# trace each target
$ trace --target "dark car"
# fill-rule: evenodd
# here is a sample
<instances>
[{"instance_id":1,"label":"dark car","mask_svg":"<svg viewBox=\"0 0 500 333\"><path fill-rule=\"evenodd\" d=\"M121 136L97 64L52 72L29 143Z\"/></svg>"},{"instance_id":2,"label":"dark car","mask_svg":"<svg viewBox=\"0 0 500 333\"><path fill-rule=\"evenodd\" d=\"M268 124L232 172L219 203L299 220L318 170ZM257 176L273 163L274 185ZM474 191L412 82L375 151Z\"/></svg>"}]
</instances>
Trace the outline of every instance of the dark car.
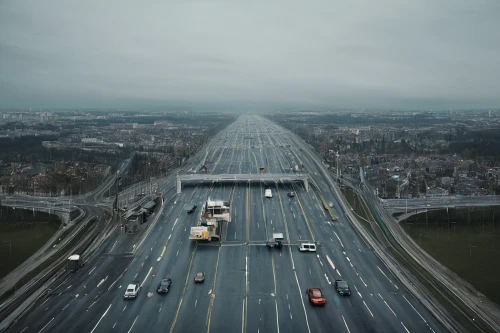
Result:
<instances>
[{"instance_id":1,"label":"dark car","mask_svg":"<svg viewBox=\"0 0 500 333\"><path fill-rule=\"evenodd\" d=\"M292 191L293 192L289 192L287 193L288 197L294 197L295 195L296 194Z\"/></svg>"},{"instance_id":2,"label":"dark car","mask_svg":"<svg viewBox=\"0 0 500 333\"><path fill-rule=\"evenodd\" d=\"M172 283L172 280L169 278L165 279L162 279L160 283L157 288L157 293L161 294L166 293L168 293Z\"/></svg>"},{"instance_id":3,"label":"dark car","mask_svg":"<svg viewBox=\"0 0 500 333\"><path fill-rule=\"evenodd\" d=\"M197 283L203 283L205 278L205 273L203 272L200 272L196 273L196 274L194 278L194 282Z\"/></svg>"},{"instance_id":4,"label":"dark car","mask_svg":"<svg viewBox=\"0 0 500 333\"><path fill-rule=\"evenodd\" d=\"M351 293L351 291L346 281L342 280L338 279L340 280L335 280L334 286L336 290L341 294L339 295L344 295L349 296Z\"/></svg>"},{"instance_id":5,"label":"dark car","mask_svg":"<svg viewBox=\"0 0 500 333\"><path fill-rule=\"evenodd\" d=\"M196 209L198 207L194 204L186 204L184 207L184 208L187 212L189 214L193 213Z\"/></svg>"},{"instance_id":6,"label":"dark car","mask_svg":"<svg viewBox=\"0 0 500 333\"><path fill-rule=\"evenodd\" d=\"M308 288L307 291L309 299L310 302L314 305L324 305L326 304L326 300L322 294L320 288Z\"/></svg>"}]
</instances>

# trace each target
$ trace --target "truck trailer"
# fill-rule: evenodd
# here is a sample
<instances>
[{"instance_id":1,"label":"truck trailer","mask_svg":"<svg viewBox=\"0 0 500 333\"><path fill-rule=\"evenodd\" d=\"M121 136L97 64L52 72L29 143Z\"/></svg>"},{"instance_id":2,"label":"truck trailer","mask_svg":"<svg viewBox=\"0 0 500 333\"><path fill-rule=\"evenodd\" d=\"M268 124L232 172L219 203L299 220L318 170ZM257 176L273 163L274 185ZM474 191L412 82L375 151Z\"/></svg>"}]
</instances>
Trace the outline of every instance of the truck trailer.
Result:
<instances>
[{"instance_id":1,"label":"truck trailer","mask_svg":"<svg viewBox=\"0 0 500 333\"><path fill-rule=\"evenodd\" d=\"M83 266L81 255L77 254L72 254L67 260L67 267L71 272L75 272L78 271L79 268Z\"/></svg>"}]
</instances>

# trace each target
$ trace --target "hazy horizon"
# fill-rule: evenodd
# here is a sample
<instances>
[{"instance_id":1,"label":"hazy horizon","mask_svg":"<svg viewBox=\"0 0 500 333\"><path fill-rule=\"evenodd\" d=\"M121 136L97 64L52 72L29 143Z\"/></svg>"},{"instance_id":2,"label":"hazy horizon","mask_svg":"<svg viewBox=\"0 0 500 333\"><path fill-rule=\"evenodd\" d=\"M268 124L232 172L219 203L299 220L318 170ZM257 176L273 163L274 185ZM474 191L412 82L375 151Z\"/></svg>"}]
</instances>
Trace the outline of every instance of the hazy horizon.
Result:
<instances>
[{"instance_id":1,"label":"hazy horizon","mask_svg":"<svg viewBox=\"0 0 500 333\"><path fill-rule=\"evenodd\" d=\"M119 1L100 2L96 1L72 2L50 0L44 1L0 2L0 108L32 109L47 108L120 108L141 109L167 107L217 108L235 111L293 108L441 109L500 108L500 33L500 2L459 3L449 0L402 3L396 0L364 1L276 1L272 2L198 1L130 3Z\"/></svg>"}]
</instances>

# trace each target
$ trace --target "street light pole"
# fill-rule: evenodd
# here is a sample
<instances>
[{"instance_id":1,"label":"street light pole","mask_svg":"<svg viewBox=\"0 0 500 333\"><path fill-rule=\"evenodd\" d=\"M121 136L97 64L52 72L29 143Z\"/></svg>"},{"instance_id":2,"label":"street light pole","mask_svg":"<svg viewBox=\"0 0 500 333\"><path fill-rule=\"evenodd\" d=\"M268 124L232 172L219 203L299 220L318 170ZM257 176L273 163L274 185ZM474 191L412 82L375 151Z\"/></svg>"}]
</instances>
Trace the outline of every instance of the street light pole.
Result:
<instances>
[{"instance_id":1,"label":"street light pole","mask_svg":"<svg viewBox=\"0 0 500 333\"><path fill-rule=\"evenodd\" d=\"M339 158L340 156L338 151L337 150L335 157L336 155L337 164L336 162L337 166L337 177L338 181L340 181L339 168Z\"/></svg>"}]
</instances>

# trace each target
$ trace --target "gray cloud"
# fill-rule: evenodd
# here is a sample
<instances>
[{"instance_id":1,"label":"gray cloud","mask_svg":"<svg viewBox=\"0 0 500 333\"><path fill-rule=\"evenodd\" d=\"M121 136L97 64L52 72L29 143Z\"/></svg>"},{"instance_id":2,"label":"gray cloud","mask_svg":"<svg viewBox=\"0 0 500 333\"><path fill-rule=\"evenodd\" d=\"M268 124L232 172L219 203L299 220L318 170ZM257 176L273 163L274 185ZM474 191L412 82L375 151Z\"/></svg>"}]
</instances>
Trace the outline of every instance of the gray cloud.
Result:
<instances>
[{"instance_id":1,"label":"gray cloud","mask_svg":"<svg viewBox=\"0 0 500 333\"><path fill-rule=\"evenodd\" d=\"M181 103L248 105L255 106L280 105L351 107L498 107L500 103L500 33L500 2L481 0L463 3L452 0L423 0L411 2L395 0L363 1L334 0L326 1L223 1L194 0L176 1L34 1L0 1L0 107L97 107Z\"/></svg>"}]
</instances>

